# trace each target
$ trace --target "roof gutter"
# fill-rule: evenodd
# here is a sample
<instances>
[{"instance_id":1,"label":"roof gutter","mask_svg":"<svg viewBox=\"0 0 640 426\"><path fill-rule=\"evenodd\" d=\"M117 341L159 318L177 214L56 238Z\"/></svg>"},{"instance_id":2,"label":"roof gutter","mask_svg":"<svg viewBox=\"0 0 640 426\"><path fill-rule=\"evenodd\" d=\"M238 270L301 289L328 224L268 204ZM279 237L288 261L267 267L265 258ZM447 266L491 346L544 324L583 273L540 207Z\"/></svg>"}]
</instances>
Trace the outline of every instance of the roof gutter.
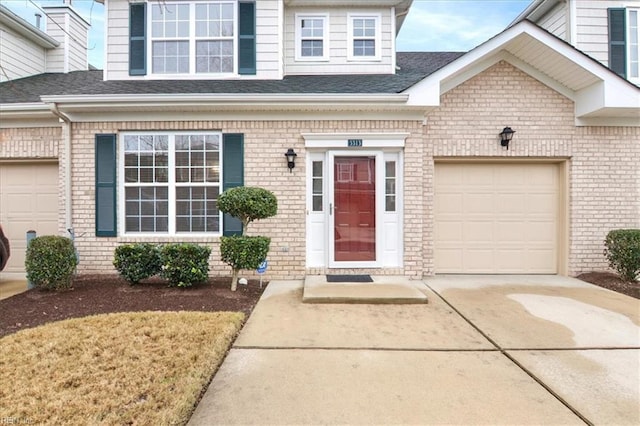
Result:
<instances>
[{"instance_id":1,"label":"roof gutter","mask_svg":"<svg viewBox=\"0 0 640 426\"><path fill-rule=\"evenodd\" d=\"M42 101L46 103L83 104L89 105L96 104L130 103L135 104L153 103L205 105L206 104L240 105L263 104L274 104L279 105L313 103L329 104L344 103L350 104L359 103L386 103L400 104L407 102L408 94L386 94L382 93L362 94L325 94L319 93L299 94L248 94L226 93L206 93L198 94L190 93L188 94L148 94L100 95L75 95L41 96Z\"/></svg>"},{"instance_id":2,"label":"roof gutter","mask_svg":"<svg viewBox=\"0 0 640 426\"><path fill-rule=\"evenodd\" d=\"M62 132L65 156L64 157L64 165L65 175L64 179L65 197L65 229L73 236L72 213L72 201L71 168L72 163L71 158L71 120L63 113L59 109L57 103L50 103L50 110L55 115L64 123L62 127Z\"/></svg>"}]
</instances>

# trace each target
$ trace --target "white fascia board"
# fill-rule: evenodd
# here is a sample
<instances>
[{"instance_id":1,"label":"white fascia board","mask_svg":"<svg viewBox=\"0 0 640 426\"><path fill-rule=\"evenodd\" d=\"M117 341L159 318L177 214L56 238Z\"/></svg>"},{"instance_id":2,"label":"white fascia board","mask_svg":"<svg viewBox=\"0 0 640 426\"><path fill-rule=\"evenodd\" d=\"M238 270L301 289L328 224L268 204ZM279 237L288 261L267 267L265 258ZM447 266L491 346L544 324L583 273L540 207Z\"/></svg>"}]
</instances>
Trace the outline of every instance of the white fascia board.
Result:
<instances>
[{"instance_id":1,"label":"white fascia board","mask_svg":"<svg viewBox=\"0 0 640 426\"><path fill-rule=\"evenodd\" d=\"M611 116L611 113L605 113L604 110L609 109L613 111L617 110L624 111L637 111L637 121L640 126L640 89L636 89L625 81L617 81L613 79L608 81L601 81L577 92L574 99L576 107L576 118L580 117Z\"/></svg>"},{"instance_id":2,"label":"white fascia board","mask_svg":"<svg viewBox=\"0 0 640 426\"><path fill-rule=\"evenodd\" d=\"M21 104L0 104L0 128L13 128L36 127L49 127L59 125L59 119L53 114L48 106L42 103L23 103Z\"/></svg>"},{"instance_id":3,"label":"white fascia board","mask_svg":"<svg viewBox=\"0 0 640 426\"><path fill-rule=\"evenodd\" d=\"M100 104L105 107L116 104L127 105L167 106L176 105L261 105L317 104L337 105L342 104L387 104L404 105L410 96L406 94L275 94L214 94L205 93L201 94L135 94L113 95L77 95L43 96L42 101L46 103L56 103L62 105L93 105Z\"/></svg>"},{"instance_id":4,"label":"white fascia board","mask_svg":"<svg viewBox=\"0 0 640 426\"><path fill-rule=\"evenodd\" d=\"M38 28L34 26L8 9L0 5L0 23L3 23L12 29L45 49L51 49L60 45L59 42Z\"/></svg>"}]
</instances>

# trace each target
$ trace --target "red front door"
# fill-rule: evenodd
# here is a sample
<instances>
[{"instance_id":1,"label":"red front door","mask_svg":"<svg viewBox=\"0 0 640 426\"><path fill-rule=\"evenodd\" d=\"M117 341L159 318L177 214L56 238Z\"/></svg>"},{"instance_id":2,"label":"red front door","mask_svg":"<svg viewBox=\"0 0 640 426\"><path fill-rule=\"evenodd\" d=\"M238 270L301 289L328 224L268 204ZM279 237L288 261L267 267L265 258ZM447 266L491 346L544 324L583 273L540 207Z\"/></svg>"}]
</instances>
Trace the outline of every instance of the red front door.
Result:
<instances>
[{"instance_id":1,"label":"red front door","mask_svg":"<svg viewBox=\"0 0 640 426\"><path fill-rule=\"evenodd\" d=\"M335 261L376 261L375 218L375 157L334 157L334 207Z\"/></svg>"}]
</instances>

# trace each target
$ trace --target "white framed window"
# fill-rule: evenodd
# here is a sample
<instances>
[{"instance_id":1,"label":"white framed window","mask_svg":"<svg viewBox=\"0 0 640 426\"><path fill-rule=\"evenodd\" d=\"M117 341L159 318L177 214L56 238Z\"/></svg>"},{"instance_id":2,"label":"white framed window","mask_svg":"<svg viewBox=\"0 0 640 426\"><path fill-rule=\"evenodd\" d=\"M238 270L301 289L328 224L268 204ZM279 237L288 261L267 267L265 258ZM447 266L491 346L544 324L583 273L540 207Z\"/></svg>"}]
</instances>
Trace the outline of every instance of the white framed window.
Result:
<instances>
[{"instance_id":1,"label":"white framed window","mask_svg":"<svg viewBox=\"0 0 640 426\"><path fill-rule=\"evenodd\" d=\"M151 74L231 74L236 72L235 59L237 26L237 1L221 1L191 2L170 3L164 1L150 3L151 13L147 14L151 30L149 39L150 65Z\"/></svg>"},{"instance_id":2,"label":"white framed window","mask_svg":"<svg viewBox=\"0 0 640 426\"><path fill-rule=\"evenodd\" d=\"M361 15L356 15L350 14L348 17L348 60L381 60L381 19L380 15L371 14Z\"/></svg>"},{"instance_id":3,"label":"white framed window","mask_svg":"<svg viewBox=\"0 0 640 426\"><path fill-rule=\"evenodd\" d=\"M124 224L124 235L216 235L221 233L221 215L217 206L217 198L221 191L221 156L222 134L218 132L125 132L120 134L120 159L119 163L120 189L120 223Z\"/></svg>"},{"instance_id":4,"label":"white framed window","mask_svg":"<svg viewBox=\"0 0 640 426\"><path fill-rule=\"evenodd\" d=\"M640 9L627 8L627 43L628 47L627 52L627 78L637 83L640 82L640 63L639 59L640 55L640 46L639 42L640 38L640 28L639 24L640 18Z\"/></svg>"},{"instance_id":5,"label":"white framed window","mask_svg":"<svg viewBox=\"0 0 640 426\"><path fill-rule=\"evenodd\" d=\"M325 61L329 59L329 17L325 14L296 14L295 19L295 36L296 52L295 56L297 61Z\"/></svg>"}]
</instances>

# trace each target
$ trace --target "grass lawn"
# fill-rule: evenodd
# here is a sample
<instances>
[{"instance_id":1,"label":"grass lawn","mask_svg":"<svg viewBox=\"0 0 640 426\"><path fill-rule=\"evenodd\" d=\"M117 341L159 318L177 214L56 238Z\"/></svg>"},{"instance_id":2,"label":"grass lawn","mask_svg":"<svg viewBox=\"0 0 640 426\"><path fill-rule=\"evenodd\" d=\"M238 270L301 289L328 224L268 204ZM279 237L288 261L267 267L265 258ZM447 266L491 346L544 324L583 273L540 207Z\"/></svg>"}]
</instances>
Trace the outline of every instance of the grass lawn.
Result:
<instances>
[{"instance_id":1,"label":"grass lawn","mask_svg":"<svg viewBox=\"0 0 640 426\"><path fill-rule=\"evenodd\" d=\"M55 322L10 334L0 339L0 418L32 424L146 424L153 425L186 423L203 391L223 359L231 343L242 326L245 314L234 312L131 312L98 315Z\"/></svg>"}]
</instances>

